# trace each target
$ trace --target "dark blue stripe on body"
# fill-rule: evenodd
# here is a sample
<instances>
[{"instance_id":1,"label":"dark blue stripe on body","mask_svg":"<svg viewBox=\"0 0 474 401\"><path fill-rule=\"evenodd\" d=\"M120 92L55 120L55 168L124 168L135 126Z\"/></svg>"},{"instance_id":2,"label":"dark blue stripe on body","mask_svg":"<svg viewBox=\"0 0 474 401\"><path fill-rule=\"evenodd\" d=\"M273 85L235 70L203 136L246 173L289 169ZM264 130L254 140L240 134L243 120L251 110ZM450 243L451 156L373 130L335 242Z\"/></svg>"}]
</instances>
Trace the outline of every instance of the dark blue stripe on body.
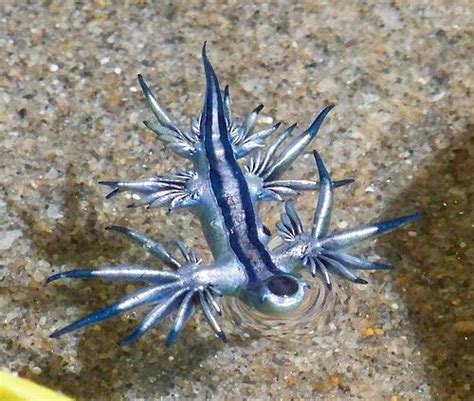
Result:
<instances>
[{"instance_id":1,"label":"dark blue stripe on body","mask_svg":"<svg viewBox=\"0 0 474 401\"><path fill-rule=\"evenodd\" d=\"M244 266L250 281L257 281L257 275L255 269L259 263L271 273L280 273L279 269L275 266L268 252L258 236L256 217L247 182L243 173L234 156L225 121L222 99L216 76L204 53L203 57L206 73L207 85L201 130L204 134L204 142L209 165L209 177L216 200L221 210L228 233L231 247ZM242 205L230 205L226 193L230 191L229 185L236 185L238 189L239 200ZM246 238L243 238L241 225L236 225L233 218L235 214L244 216ZM216 116L219 135L219 141L215 144L212 135L212 129ZM221 170L227 168L236 182L226 182ZM224 160L218 160L215 146L222 147ZM246 250L242 248L243 243L251 249ZM217 107L214 107L214 99ZM217 111L217 115L213 114Z\"/></svg>"}]
</instances>

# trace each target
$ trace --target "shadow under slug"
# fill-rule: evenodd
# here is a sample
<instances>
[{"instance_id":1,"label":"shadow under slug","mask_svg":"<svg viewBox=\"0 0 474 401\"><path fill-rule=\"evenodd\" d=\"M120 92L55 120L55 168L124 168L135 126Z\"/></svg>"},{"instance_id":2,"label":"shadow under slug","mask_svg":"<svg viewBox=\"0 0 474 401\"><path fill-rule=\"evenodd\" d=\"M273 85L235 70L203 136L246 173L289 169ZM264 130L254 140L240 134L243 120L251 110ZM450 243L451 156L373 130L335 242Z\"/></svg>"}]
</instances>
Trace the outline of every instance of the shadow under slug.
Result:
<instances>
[{"instance_id":1,"label":"shadow under slug","mask_svg":"<svg viewBox=\"0 0 474 401\"><path fill-rule=\"evenodd\" d=\"M395 283L402 298L408 309L417 340L422 350L422 358L430 383L433 398L441 400L469 399L469 394L472 390L474 343L473 257L472 226L473 222L474 186L473 182L474 162L474 126L468 125L465 133L450 144L447 148L440 151L424 166L417 173L412 185L402 192L388 208L390 215L409 209L422 209L424 216L413 230L416 237L409 241L395 234L391 238L390 245L384 247L387 251L386 259L394 261L398 268L394 274Z\"/></svg>"}]
</instances>

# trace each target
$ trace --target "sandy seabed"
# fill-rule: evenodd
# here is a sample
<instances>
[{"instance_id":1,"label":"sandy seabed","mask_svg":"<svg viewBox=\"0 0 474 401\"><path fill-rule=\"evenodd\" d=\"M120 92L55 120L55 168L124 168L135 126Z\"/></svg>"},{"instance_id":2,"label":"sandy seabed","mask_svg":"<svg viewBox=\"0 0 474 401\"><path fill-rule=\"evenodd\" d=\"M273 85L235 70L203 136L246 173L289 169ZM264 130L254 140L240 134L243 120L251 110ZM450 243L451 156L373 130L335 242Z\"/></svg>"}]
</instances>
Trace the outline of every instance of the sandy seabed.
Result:
<instances>
[{"instance_id":1,"label":"sandy seabed","mask_svg":"<svg viewBox=\"0 0 474 401\"><path fill-rule=\"evenodd\" d=\"M82 400L241 399L386 400L469 400L472 393L474 314L473 309L473 201L474 142L472 114L473 66L473 9L470 1L292 2L263 3L178 1L167 5L135 0L120 6L105 2L52 1L26 6L7 0L0 7L0 178L0 366ZM337 103L312 146L322 154L335 178L355 177L355 184L337 191L334 230L415 211L423 211L423 220L360 249L363 255L384 257L399 267L393 272L367 273L368 286L341 284L345 297L332 309L325 324L292 336L250 334L240 327L230 328L230 342L221 345L198 314L189 324L180 342L170 350L163 347L166 323L129 348L115 345L137 323L141 310L56 340L47 338L52 331L134 289L133 285L87 281L66 281L44 286L46 276L64 269L124 262L151 262L140 248L103 229L113 223L140 230L167 244L178 235L209 258L197 220L184 210L167 216L164 210L126 209L127 199L104 200L105 190L96 183L102 179L135 179L183 167L183 162L140 125L147 112L135 75L140 71L147 77L162 105L184 126L201 109L204 82L199 52L204 40L221 81L231 86L234 113L242 116L262 102L262 121L307 126L324 104ZM296 161L288 176L311 179L316 171L309 151ZM304 221L311 221L315 194L304 194L296 204ZM272 231L282 206L275 204L261 212Z\"/></svg>"}]
</instances>

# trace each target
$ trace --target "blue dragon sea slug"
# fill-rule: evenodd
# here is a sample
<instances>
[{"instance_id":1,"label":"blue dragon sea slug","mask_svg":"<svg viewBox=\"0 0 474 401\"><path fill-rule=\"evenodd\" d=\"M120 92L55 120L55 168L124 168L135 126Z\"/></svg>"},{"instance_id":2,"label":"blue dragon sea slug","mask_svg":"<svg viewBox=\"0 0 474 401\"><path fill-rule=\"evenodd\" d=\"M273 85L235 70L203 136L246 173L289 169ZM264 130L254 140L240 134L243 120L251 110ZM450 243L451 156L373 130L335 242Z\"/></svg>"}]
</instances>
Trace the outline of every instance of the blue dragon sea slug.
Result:
<instances>
[{"instance_id":1,"label":"blue dragon sea slug","mask_svg":"<svg viewBox=\"0 0 474 401\"><path fill-rule=\"evenodd\" d=\"M281 179L282 175L312 141L332 106L326 106L304 132L294 135L295 124L283 130L265 152L261 150L267 139L278 130L280 123L256 132L254 127L262 106L257 107L242 121L232 118L228 86L222 91L216 74L207 56L205 44L202 53L206 84L203 106L200 116L192 119L189 130L181 129L158 103L144 78L139 75L139 82L156 120L144 124L178 154L191 162L192 169L129 182L105 181L100 183L112 188L107 198L124 191L140 195L140 200L131 206L166 207L170 210L187 207L196 215L213 256L212 264L205 265L197 254L178 241L181 258L176 258L163 245L140 233L124 227L114 226L109 228L127 236L142 246L169 269L158 270L140 265L125 264L94 269L85 268L62 272L48 277L48 282L64 278L93 278L144 282L143 288L106 307L52 333L51 337L57 337L85 326L99 322L140 306L148 305L151 309L130 335L122 340L120 344L130 344L173 313L174 319L166 341L167 347L173 344L198 307L219 339L227 341L218 319L222 312L218 300L220 296L237 297L253 308L268 314L290 313L303 303L308 285L297 272L308 268L312 275L320 274L326 285L331 289L331 275L336 274L355 283L367 284L353 272L360 269L392 269L392 264L371 261L346 253L345 249L365 240L372 239L417 219L418 214L335 232L329 231L334 189L353 180L333 181L320 155L313 151L319 181ZM262 223L257 210L257 202L286 201L277 230L284 244L270 250L271 231ZM313 222L308 227L304 227L291 201L300 191L319 190ZM248 155L246 163L239 162Z\"/></svg>"}]
</instances>

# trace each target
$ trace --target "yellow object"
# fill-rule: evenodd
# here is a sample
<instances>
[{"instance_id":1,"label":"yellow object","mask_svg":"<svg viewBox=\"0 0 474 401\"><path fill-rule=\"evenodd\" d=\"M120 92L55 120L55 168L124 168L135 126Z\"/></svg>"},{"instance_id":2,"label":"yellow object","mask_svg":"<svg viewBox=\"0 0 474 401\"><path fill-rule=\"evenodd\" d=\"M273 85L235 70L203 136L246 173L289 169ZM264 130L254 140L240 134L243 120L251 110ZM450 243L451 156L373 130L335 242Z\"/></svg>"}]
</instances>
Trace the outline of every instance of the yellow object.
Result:
<instances>
[{"instance_id":1,"label":"yellow object","mask_svg":"<svg viewBox=\"0 0 474 401\"><path fill-rule=\"evenodd\" d=\"M0 371L0 401L72 401L72 399L54 391L25 379L4 371Z\"/></svg>"}]
</instances>

